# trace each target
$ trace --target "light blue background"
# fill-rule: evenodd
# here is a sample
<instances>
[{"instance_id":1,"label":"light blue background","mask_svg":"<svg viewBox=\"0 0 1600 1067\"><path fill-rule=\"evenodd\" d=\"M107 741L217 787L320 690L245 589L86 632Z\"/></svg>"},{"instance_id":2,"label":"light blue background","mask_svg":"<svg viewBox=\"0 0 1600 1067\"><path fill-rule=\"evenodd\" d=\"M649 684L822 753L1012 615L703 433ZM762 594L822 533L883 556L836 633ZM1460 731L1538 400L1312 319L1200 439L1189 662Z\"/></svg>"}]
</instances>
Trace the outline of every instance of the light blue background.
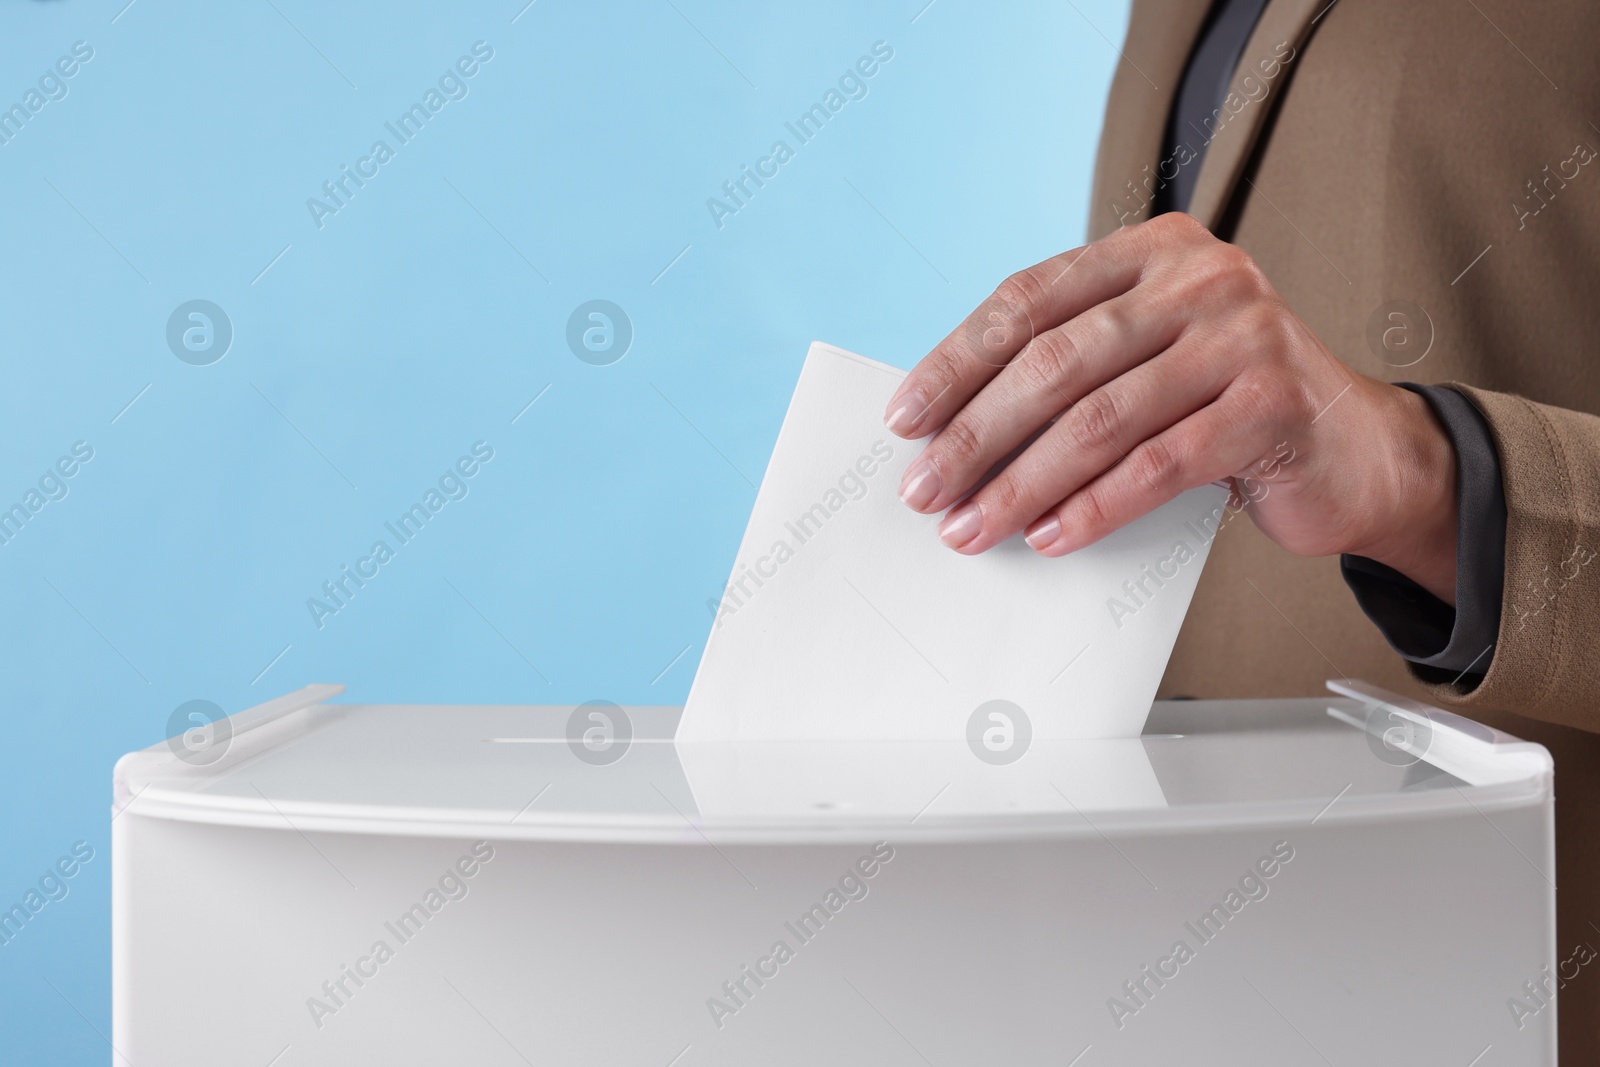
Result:
<instances>
[{"instance_id":1,"label":"light blue background","mask_svg":"<svg viewBox=\"0 0 1600 1067\"><path fill-rule=\"evenodd\" d=\"M308 0L9 2L0 7L0 106L10 107L79 39L95 56L0 152L0 508L12 505L79 439L96 455L0 554L5 727L0 908L10 907L79 839L97 855L0 955L0 1037L8 1062L104 1064L109 1032L109 782L116 757L162 739L174 707L200 697L234 712L312 681L342 681L357 702L681 703L808 342L816 338L908 367L1008 273L1082 241L1093 150L1126 16L1126 2L974 4L967 0L761 5L695 0L616 3L312 4ZM469 487L319 631L305 602L369 545L479 439L496 451ZM495 51L469 86L319 231L305 201L370 147L478 39ZM636 335L625 359L604 368L578 361L564 343L570 311L596 297L626 308ZM164 342L168 315L194 297L222 305L236 330L231 351L210 367L180 363ZM811 143L798 147L784 129L880 39L895 56ZM719 231L704 202L782 137L797 155Z\"/></svg>"}]
</instances>

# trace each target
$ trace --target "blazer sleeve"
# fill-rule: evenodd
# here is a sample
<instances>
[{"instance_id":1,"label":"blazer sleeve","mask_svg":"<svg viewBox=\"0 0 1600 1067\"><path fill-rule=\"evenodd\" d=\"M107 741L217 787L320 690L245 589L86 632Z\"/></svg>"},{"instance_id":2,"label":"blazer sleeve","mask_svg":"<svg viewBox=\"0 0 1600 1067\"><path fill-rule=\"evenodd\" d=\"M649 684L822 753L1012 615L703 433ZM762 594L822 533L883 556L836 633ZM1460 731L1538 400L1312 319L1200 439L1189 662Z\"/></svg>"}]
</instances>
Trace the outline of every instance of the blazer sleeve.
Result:
<instances>
[{"instance_id":1,"label":"blazer sleeve","mask_svg":"<svg viewBox=\"0 0 1600 1067\"><path fill-rule=\"evenodd\" d=\"M1414 663L1409 668L1441 704L1465 710L1498 710L1600 733L1600 417L1532 402L1521 397L1450 383L1476 406L1488 425L1499 456L1506 511L1504 586L1496 643L1488 671L1472 685L1453 683L1449 673Z\"/></svg>"},{"instance_id":2,"label":"blazer sleeve","mask_svg":"<svg viewBox=\"0 0 1600 1067\"><path fill-rule=\"evenodd\" d=\"M1464 395L1445 387L1395 383L1423 397L1446 430L1456 453L1458 500L1455 603L1453 607L1397 571L1369 558L1341 555L1341 574L1362 609L1396 652L1416 665L1451 672L1450 683L1474 689L1492 664L1503 609L1506 512L1499 459L1487 424L1477 409Z\"/></svg>"}]
</instances>

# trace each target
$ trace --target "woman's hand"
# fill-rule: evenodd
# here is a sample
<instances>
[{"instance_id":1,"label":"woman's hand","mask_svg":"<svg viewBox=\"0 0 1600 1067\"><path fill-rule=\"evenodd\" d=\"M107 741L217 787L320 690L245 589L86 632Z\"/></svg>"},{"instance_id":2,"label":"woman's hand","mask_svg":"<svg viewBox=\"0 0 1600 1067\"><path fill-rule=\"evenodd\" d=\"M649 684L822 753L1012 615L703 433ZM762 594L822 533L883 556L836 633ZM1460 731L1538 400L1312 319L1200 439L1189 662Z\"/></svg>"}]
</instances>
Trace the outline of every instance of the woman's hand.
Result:
<instances>
[{"instance_id":1,"label":"woman's hand","mask_svg":"<svg viewBox=\"0 0 1600 1067\"><path fill-rule=\"evenodd\" d=\"M886 424L908 440L937 433L905 473L900 496L914 510L928 514L955 506L939 527L940 539L959 552L975 555L1023 530L1030 546L1054 557L1087 546L1193 487L1229 478L1259 527L1279 545L1300 555L1359 554L1392 566L1449 603L1454 603L1457 499L1454 447L1422 397L1349 370L1330 353L1282 300L1249 256L1184 215L1168 213L1013 275L915 368L888 404ZM1002 461L1005 469L972 491Z\"/></svg>"}]
</instances>

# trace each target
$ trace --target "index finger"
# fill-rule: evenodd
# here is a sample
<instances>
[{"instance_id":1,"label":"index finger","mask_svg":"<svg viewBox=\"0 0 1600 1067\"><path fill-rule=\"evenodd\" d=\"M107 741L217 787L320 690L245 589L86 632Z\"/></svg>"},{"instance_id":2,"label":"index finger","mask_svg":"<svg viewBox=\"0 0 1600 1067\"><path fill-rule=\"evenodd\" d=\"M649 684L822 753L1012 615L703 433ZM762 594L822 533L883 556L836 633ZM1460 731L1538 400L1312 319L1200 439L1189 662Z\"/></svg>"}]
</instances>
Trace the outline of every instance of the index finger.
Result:
<instances>
[{"instance_id":1,"label":"index finger","mask_svg":"<svg viewBox=\"0 0 1600 1067\"><path fill-rule=\"evenodd\" d=\"M1008 364L1021 354L1034 337L1129 289L1137 282L1144 257L1120 232L1100 242L1063 253L1012 275L917 365L897 389L886 408L885 423L890 432L907 439L923 437L942 426Z\"/></svg>"}]
</instances>

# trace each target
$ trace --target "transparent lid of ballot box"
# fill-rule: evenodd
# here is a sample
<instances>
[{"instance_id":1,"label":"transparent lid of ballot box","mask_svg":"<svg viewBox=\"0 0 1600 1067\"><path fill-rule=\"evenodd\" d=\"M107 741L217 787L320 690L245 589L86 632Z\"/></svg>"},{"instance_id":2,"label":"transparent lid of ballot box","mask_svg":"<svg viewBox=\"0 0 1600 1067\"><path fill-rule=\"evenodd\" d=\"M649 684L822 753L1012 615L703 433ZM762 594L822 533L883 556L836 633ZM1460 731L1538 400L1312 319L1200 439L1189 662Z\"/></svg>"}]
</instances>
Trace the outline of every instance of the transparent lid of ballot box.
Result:
<instances>
[{"instance_id":1,"label":"transparent lid of ballot box","mask_svg":"<svg viewBox=\"0 0 1600 1067\"><path fill-rule=\"evenodd\" d=\"M1545 803L1551 795L1551 760L1544 748L1356 681L1329 682L1333 697L1278 700L1157 702L1139 739L1085 741L1028 739L1021 724L991 717L966 742L673 742L678 708L621 706L600 701L574 706L349 705L328 703L341 687L313 686L126 756L117 764L115 812L206 823L346 832L596 841L710 842L823 841L879 837L929 840L1163 832L1184 828L1424 817Z\"/></svg>"}]
</instances>

